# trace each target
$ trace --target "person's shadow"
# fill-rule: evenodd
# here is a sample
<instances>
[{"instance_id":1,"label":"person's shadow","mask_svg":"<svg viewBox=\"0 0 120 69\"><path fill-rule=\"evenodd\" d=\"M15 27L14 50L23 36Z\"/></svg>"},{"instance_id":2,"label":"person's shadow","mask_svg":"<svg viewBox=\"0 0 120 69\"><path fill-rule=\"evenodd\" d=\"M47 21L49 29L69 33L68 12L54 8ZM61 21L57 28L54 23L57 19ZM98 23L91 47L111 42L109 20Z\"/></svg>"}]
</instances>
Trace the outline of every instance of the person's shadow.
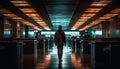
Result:
<instances>
[{"instance_id":1,"label":"person's shadow","mask_svg":"<svg viewBox=\"0 0 120 69\"><path fill-rule=\"evenodd\" d=\"M62 62L59 62L58 65L58 69L62 69Z\"/></svg>"}]
</instances>

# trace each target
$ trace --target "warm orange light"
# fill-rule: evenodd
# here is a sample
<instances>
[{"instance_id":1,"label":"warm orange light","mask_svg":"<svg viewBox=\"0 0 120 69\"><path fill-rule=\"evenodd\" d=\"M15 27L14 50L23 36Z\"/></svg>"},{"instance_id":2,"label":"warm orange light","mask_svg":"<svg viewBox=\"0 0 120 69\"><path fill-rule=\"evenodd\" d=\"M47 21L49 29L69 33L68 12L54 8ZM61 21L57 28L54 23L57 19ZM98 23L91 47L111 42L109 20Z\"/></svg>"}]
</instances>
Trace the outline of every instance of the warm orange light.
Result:
<instances>
[{"instance_id":1,"label":"warm orange light","mask_svg":"<svg viewBox=\"0 0 120 69\"><path fill-rule=\"evenodd\" d=\"M95 15L97 14L88 13L84 13L78 20L75 24L71 29L74 30L72 29L76 30L78 28L83 24L89 19ZM78 24L79 23L81 24Z\"/></svg>"},{"instance_id":2,"label":"warm orange light","mask_svg":"<svg viewBox=\"0 0 120 69\"><path fill-rule=\"evenodd\" d=\"M42 20L41 17L33 17L32 19L36 20L34 21L41 20Z\"/></svg>"},{"instance_id":3,"label":"warm orange light","mask_svg":"<svg viewBox=\"0 0 120 69\"><path fill-rule=\"evenodd\" d=\"M95 13L99 12L102 8L88 8L85 12Z\"/></svg>"},{"instance_id":4,"label":"warm orange light","mask_svg":"<svg viewBox=\"0 0 120 69\"><path fill-rule=\"evenodd\" d=\"M78 30L83 31L89 28L91 26L85 26L85 27Z\"/></svg>"},{"instance_id":5,"label":"warm orange light","mask_svg":"<svg viewBox=\"0 0 120 69\"><path fill-rule=\"evenodd\" d=\"M18 7L19 5L19 9L24 13L26 14L24 15L26 15L32 19L37 23L41 25L44 29L50 29L47 25L42 19L38 13L37 15L37 12L32 8L30 8L31 6L28 2L27 0L10 0L11 3L14 3L12 4ZM30 25L28 22L24 24L29 24ZM22 21L23 23L24 19L23 21L21 20L19 20ZM29 9L28 7L29 5ZM25 6L25 7L24 8L24 6ZM26 7L28 8L25 8ZM42 21L42 22L41 23L41 21Z\"/></svg>"},{"instance_id":6,"label":"warm orange light","mask_svg":"<svg viewBox=\"0 0 120 69\"><path fill-rule=\"evenodd\" d=\"M27 13L35 13L36 11L32 8L19 8L22 12Z\"/></svg>"},{"instance_id":7,"label":"warm orange light","mask_svg":"<svg viewBox=\"0 0 120 69\"><path fill-rule=\"evenodd\" d=\"M27 1L23 0L9 0L13 3L18 3L16 4L21 3L25 3L23 4L28 3Z\"/></svg>"},{"instance_id":8,"label":"warm orange light","mask_svg":"<svg viewBox=\"0 0 120 69\"><path fill-rule=\"evenodd\" d=\"M106 17L108 16L104 17L100 17L99 19L104 20L112 18L110 17Z\"/></svg>"},{"instance_id":9,"label":"warm orange light","mask_svg":"<svg viewBox=\"0 0 120 69\"><path fill-rule=\"evenodd\" d=\"M12 14L3 14L4 16L9 17L12 19L19 20L23 19L15 14L10 13Z\"/></svg>"},{"instance_id":10,"label":"warm orange light","mask_svg":"<svg viewBox=\"0 0 120 69\"><path fill-rule=\"evenodd\" d=\"M19 17L15 17L11 19L20 20L24 18Z\"/></svg>"},{"instance_id":11,"label":"warm orange light","mask_svg":"<svg viewBox=\"0 0 120 69\"><path fill-rule=\"evenodd\" d=\"M97 14L87 13L85 13L81 16L84 17L92 17Z\"/></svg>"},{"instance_id":12,"label":"warm orange light","mask_svg":"<svg viewBox=\"0 0 120 69\"><path fill-rule=\"evenodd\" d=\"M33 24L27 21L23 20L20 21L25 24L30 26L33 25Z\"/></svg>"},{"instance_id":13,"label":"warm orange light","mask_svg":"<svg viewBox=\"0 0 120 69\"><path fill-rule=\"evenodd\" d=\"M73 66L77 69L82 69L81 58L77 58L76 60L76 55L72 54L71 57L72 57L71 60Z\"/></svg>"},{"instance_id":14,"label":"warm orange light","mask_svg":"<svg viewBox=\"0 0 120 69\"><path fill-rule=\"evenodd\" d=\"M120 13L120 8L115 8L117 9L112 10L110 13Z\"/></svg>"},{"instance_id":15,"label":"warm orange light","mask_svg":"<svg viewBox=\"0 0 120 69\"><path fill-rule=\"evenodd\" d=\"M85 22L89 19L80 19L77 21Z\"/></svg>"},{"instance_id":16,"label":"warm orange light","mask_svg":"<svg viewBox=\"0 0 120 69\"><path fill-rule=\"evenodd\" d=\"M45 22L41 21L42 22L37 22L42 25L46 25Z\"/></svg>"},{"instance_id":17,"label":"warm orange light","mask_svg":"<svg viewBox=\"0 0 120 69\"><path fill-rule=\"evenodd\" d=\"M104 15L104 17L113 17L119 14L113 14L109 13L109 14Z\"/></svg>"},{"instance_id":18,"label":"warm orange light","mask_svg":"<svg viewBox=\"0 0 120 69\"><path fill-rule=\"evenodd\" d=\"M72 27L71 30L76 30L76 28L74 27Z\"/></svg>"},{"instance_id":19,"label":"warm orange light","mask_svg":"<svg viewBox=\"0 0 120 69\"><path fill-rule=\"evenodd\" d=\"M92 16L97 15L95 13L98 13L103 7L108 5L112 0L95 0L90 6L92 7L86 9L88 10L84 11L87 12L82 15L82 16L89 17L94 17ZM110 15L107 14L103 16L98 19L95 20L97 21L94 21L88 25L84 27L81 29L79 30L84 30L88 28L101 22L102 21L103 21L117 15L118 14L108 14ZM101 7L99 8L94 8L96 7ZM90 14L90 13L94 13L94 14ZM85 20L83 21L87 21L87 19ZM91 18L87 18L89 19ZM89 14L86 14L87 13ZM81 20L80 19L80 21L81 21Z\"/></svg>"},{"instance_id":20,"label":"warm orange light","mask_svg":"<svg viewBox=\"0 0 120 69\"><path fill-rule=\"evenodd\" d=\"M34 29L39 30L43 30L39 28L37 28L39 27L34 27Z\"/></svg>"},{"instance_id":21,"label":"warm orange light","mask_svg":"<svg viewBox=\"0 0 120 69\"><path fill-rule=\"evenodd\" d=\"M13 14L3 14L4 16L9 17L17 17L17 15Z\"/></svg>"},{"instance_id":22,"label":"warm orange light","mask_svg":"<svg viewBox=\"0 0 120 69\"><path fill-rule=\"evenodd\" d=\"M90 17L80 17L80 19L88 19L92 17Z\"/></svg>"},{"instance_id":23,"label":"warm orange light","mask_svg":"<svg viewBox=\"0 0 120 69\"><path fill-rule=\"evenodd\" d=\"M113 0L98 0L94 1L91 5L92 6L106 6Z\"/></svg>"},{"instance_id":24,"label":"warm orange light","mask_svg":"<svg viewBox=\"0 0 120 69\"><path fill-rule=\"evenodd\" d=\"M85 22L79 22L77 21L75 25L71 28L71 30L75 30Z\"/></svg>"},{"instance_id":25,"label":"warm orange light","mask_svg":"<svg viewBox=\"0 0 120 69\"><path fill-rule=\"evenodd\" d=\"M36 13L30 13L26 14L28 17L38 17L40 16Z\"/></svg>"},{"instance_id":26,"label":"warm orange light","mask_svg":"<svg viewBox=\"0 0 120 69\"><path fill-rule=\"evenodd\" d=\"M9 10L1 8L0 11L1 14L6 14L4 13L8 14L6 13L11 13Z\"/></svg>"},{"instance_id":27,"label":"warm orange light","mask_svg":"<svg viewBox=\"0 0 120 69\"><path fill-rule=\"evenodd\" d=\"M13 4L16 6L32 6L29 4Z\"/></svg>"},{"instance_id":28,"label":"warm orange light","mask_svg":"<svg viewBox=\"0 0 120 69\"><path fill-rule=\"evenodd\" d=\"M103 21L105 20L101 20L99 19L97 20L96 20L91 23L80 29L82 31L87 29L93 26L102 22Z\"/></svg>"},{"instance_id":29,"label":"warm orange light","mask_svg":"<svg viewBox=\"0 0 120 69\"><path fill-rule=\"evenodd\" d=\"M49 30L50 29L47 25L41 18L38 14L34 13L36 14L26 14L27 16L31 18L43 27L44 29ZM37 20L34 20L34 16L35 18ZM37 17L38 17L38 18L37 19ZM39 20L39 18L40 18L40 19Z\"/></svg>"},{"instance_id":30,"label":"warm orange light","mask_svg":"<svg viewBox=\"0 0 120 69\"><path fill-rule=\"evenodd\" d=\"M31 6L27 1L19 0L11 0L10 2L14 4L16 6Z\"/></svg>"},{"instance_id":31,"label":"warm orange light","mask_svg":"<svg viewBox=\"0 0 120 69\"><path fill-rule=\"evenodd\" d=\"M44 20L38 19L33 20L37 22L42 22Z\"/></svg>"}]
</instances>

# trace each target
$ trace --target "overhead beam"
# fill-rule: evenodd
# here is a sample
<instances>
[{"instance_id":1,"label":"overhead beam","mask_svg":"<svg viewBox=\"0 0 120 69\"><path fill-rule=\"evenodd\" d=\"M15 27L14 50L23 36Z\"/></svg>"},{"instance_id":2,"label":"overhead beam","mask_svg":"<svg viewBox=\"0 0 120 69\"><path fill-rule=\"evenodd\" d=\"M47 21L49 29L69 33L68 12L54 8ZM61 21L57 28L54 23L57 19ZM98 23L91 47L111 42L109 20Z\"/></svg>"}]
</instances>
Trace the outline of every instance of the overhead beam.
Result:
<instances>
[{"instance_id":1,"label":"overhead beam","mask_svg":"<svg viewBox=\"0 0 120 69\"><path fill-rule=\"evenodd\" d=\"M91 18L78 28L78 29L82 28L91 23L93 22L91 21L94 21L100 17L104 15L112 10L118 6L114 4L116 3L112 2L107 6L105 7L99 12L94 16Z\"/></svg>"},{"instance_id":2,"label":"overhead beam","mask_svg":"<svg viewBox=\"0 0 120 69\"><path fill-rule=\"evenodd\" d=\"M29 2L37 12L47 24L52 30L52 25L50 19L48 15L48 13L42 0L28 0Z\"/></svg>"},{"instance_id":3,"label":"overhead beam","mask_svg":"<svg viewBox=\"0 0 120 69\"><path fill-rule=\"evenodd\" d=\"M89 6L94 0L79 0L79 3L76 8L72 17L69 25L69 29L74 25L79 18Z\"/></svg>"},{"instance_id":4,"label":"overhead beam","mask_svg":"<svg viewBox=\"0 0 120 69\"><path fill-rule=\"evenodd\" d=\"M39 28L43 29L43 27L42 27L37 23L29 17L26 15L15 6L9 1L7 0L1 0L0 3L1 8L5 8L15 14L19 16L20 17L21 17L27 21L28 21L33 24L37 26Z\"/></svg>"}]
</instances>

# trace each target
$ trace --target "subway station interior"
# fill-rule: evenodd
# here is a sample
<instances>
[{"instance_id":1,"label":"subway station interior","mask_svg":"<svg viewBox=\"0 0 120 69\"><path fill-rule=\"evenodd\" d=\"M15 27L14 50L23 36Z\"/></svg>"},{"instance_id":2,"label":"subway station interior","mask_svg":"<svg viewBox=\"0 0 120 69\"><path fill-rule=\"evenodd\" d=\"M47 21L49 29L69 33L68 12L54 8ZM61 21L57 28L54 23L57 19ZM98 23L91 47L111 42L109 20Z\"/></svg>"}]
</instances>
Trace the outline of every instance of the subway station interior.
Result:
<instances>
[{"instance_id":1,"label":"subway station interior","mask_svg":"<svg viewBox=\"0 0 120 69\"><path fill-rule=\"evenodd\" d=\"M0 69L120 69L120 0L0 0ZM64 32L65 32L66 42L63 47L63 53L62 62L58 62L57 46L55 45L54 38L55 33L58 29L59 24L60 25L61 25Z\"/></svg>"}]
</instances>

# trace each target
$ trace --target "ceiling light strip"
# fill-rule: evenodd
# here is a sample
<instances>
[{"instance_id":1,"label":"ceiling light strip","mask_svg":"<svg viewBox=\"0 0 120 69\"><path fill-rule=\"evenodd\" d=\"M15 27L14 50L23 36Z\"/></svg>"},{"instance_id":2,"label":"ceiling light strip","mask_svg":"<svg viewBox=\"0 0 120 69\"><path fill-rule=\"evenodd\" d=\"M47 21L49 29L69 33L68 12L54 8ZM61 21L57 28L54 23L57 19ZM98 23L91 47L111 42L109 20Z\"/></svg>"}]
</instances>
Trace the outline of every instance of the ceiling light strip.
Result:
<instances>
[{"instance_id":1,"label":"ceiling light strip","mask_svg":"<svg viewBox=\"0 0 120 69\"><path fill-rule=\"evenodd\" d=\"M101 10L102 10L102 8L108 5L112 0L98 0L100 1L97 0L93 2L90 6L90 8L87 8L84 13L80 18L81 19L76 20L78 21L72 26L71 30L76 30L78 28L87 21L94 16ZM77 23L82 20L83 20L83 23L77 24L76 23ZM92 8L94 7L98 7L99 6L101 8ZM82 18L84 17L90 17L88 18Z\"/></svg>"},{"instance_id":2,"label":"ceiling light strip","mask_svg":"<svg viewBox=\"0 0 120 69\"><path fill-rule=\"evenodd\" d=\"M7 13L2 13L3 16L7 17L20 22L27 25L34 27L33 28L38 26L33 25L32 23L28 22L22 18L16 15L16 14L11 13L7 14L9 13L5 14ZM6 8L5 11L8 11ZM40 28L39 27L39 29L40 29Z\"/></svg>"},{"instance_id":3,"label":"ceiling light strip","mask_svg":"<svg viewBox=\"0 0 120 69\"><path fill-rule=\"evenodd\" d=\"M120 14L120 10L119 12L120 8L117 8L113 10L106 14L101 17L100 16L97 20L96 18L96 21L94 21L83 28L79 29L81 30L85 30L91 27L96 25L97 24L101 23L103 21L107 20ZM89 27L88 28L88 26L89 26Z\"/></svg>"},{"instance_id":4,"label":"ceiling light strip","mask_svg":"<svg viewBox=\"0 0 120 69\"><path fill-rule=\"evenodd\" d=\"M39 24L45 29L48 30L50 30L49 26L48 26L44 20L42 20L42 19L33 8L30 8L32 6L27 2L29 1L24 0L20 0L14 1L16 0L11 0L11 3L14 3L12 4L18 7L19 7L20 10L24 13L29 17L35 21L35 22ZM29 8L24 8L20 8L22 6L23 3L23 6L28 7L29 6ZM38 23L38 21L36 20L44 21L40 23L41 22ZM27 4L28 6L26 6Z\"/></svg>"}]
</instances>

